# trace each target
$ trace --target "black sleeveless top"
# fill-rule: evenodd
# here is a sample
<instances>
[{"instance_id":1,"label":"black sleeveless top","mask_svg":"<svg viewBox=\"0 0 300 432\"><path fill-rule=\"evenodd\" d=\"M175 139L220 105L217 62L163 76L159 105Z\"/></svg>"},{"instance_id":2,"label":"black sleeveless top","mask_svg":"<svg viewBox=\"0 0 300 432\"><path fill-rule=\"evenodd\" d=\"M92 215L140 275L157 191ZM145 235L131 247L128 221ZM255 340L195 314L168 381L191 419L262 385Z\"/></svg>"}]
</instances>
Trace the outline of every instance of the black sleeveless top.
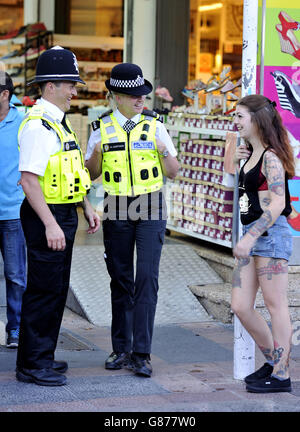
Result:
<instances>
[{"instance_id":1,"label":"black sleeveless top","mask_svg":"<svg viewBox=\"0 0 300 432\"><path fill-rule=\"evenodd\" d=\"M243 225L247 225L257 220L264 213L259 202L258 189L260 186L260 180L259 180L263 158L265 153L268 149L265 149L256 165L245 174L244 171L244 167L249 158L241 168L239 176L239 201L241 222ZM280 215L288 216L292 210L290 202L290 196L288 186L288 177L286 172L285 175L285 207Z\"/></svg>"}]
</instances>

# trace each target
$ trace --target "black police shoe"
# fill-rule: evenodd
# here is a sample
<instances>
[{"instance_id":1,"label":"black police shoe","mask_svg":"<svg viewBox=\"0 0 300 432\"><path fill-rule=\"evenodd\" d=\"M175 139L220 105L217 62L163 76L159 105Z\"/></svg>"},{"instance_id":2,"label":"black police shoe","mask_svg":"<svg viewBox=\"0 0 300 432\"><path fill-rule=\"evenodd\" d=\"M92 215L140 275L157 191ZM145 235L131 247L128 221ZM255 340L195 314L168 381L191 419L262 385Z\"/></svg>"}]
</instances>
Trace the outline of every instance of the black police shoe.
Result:
<instances>
[{"instance_id":1,"label":"black police shoe","mask_svg":"<svg viewBox=\"0 0 300 432\"><path fill-rule=\"evenodd\" d=\"M248 392L259 393L285 392L291 392L292 388L291 387L291 383L290 378L284 380L280 380L275 377L270 375L267 378L263 378L259 380L254 383L246 385L246 389Z\"/></svg>"},{"instance_id":2,"label":"black police shoe","mask_svg":"<svg viewBox=\"0 0 300 432\"><path fill-rule=\"evenodd\" d=\"M58 361L54 360L52 365L52 369L56 372L61 373L65 373L68 369L68 363L64 361Z\"/></svg>"},{"instance_id":3,"label":"black police shoe","mask_svg":"<svg viewBox=\"0 0 300 432\"><path fill-rule=\"evenodd\" d=\"M266 362L262 367L253 373L245 377L244 380L247 384L251 384L263 378L265 378L272 374L273 370L273 366Z\"/></svg>"},{"instance_id":4,"label":"black police shoe","mask_svg":"<svg viewBox=\"0 0 300 432\"><path fill-rule=\"evenodd\" d=\"M120 353L112 352L105 362L105 368L108 369L117 370L121 369L127 365L129 361L130 355L129 353Z\"/></svg>"},{"instance_id":5,"label":"black police shoe","mask_svg":"<svg viewBox=\"0 0 300 432\"><path fill-rule=\"evenodd\" d=\"M146 377L151 377L152 373L152 367L150 361L150 355L149 355L145 358L146 357L141 357L135 354L132 354L128 365L127 368L131 370L137 374Z\"/></svg>"},{"instance_id":6,"label":"black police shoe","mask_svg":"<svg viewBox=\"0 0 300 432\"><path fill-rule=\"evenodd\" d=\"M42 386L61 386L66 384L66 377L62 374L55 371L51 368L38 369L34 369L18 368L16 372L16 376L17 380L22 382L29 383L33 383Z\"/></svg>"}]
</instances>

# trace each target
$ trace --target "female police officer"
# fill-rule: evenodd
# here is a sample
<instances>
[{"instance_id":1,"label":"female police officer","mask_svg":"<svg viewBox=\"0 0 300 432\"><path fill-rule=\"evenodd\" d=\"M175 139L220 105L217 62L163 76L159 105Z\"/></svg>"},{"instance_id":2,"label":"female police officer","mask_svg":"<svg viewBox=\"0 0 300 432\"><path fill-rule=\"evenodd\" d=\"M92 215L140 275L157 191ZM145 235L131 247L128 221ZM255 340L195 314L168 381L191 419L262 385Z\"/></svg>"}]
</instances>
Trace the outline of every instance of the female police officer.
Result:
<instances>
[{"instance_id":1,"label":"female police officer","mask_svg":"<svg viewBox=\"0 0 300 432\"><path fill-rule=\"evenodd\" d=\"M157 297L159 264L166 224L165 202L162 192L163 174L171 178L176 176L179 166L176 157L177 153L164 126L155 112L143 110L145 98L152 90L152 85L145 79L139 66L129 63L123 63L114 67L106 84L117 107L114 111L105 114L93 123L93 130L89 142L86 165L93 180L102 174L102 180L105 191L103 228L106 265L111 278L112 321L111 331L113 351L104 364L107 369L118 369L127 366L138 374L148 377L152 374L150 359L151 345ZM137 251L136 274L134 279L134 266L133 259L135 246Z\"/></svg>"},{"instance_id":2,"label":"female police officer","mask_svg":"<svg viewBox=\"0 0 300 432\"><path fill-rule=\"evenodd\" d=\"M83 164L83 158L76 136L64 114L70 107L70 101L76 94L75 82L84 82L79 78L76 56L70 51L57 46L44 52L38 59L35 81L41 84L42 97L26 116L20 126L19 133L21 183L26 196L21 207L21 219L27 245L28 263L27 291L23 298L16 376L18 380L48 386L65 385L66 377L61 374L69 368L66 362L58 362L53 359L69 286L72 251L77 224L76 204L82 204L89 227L88 232L95 232L99 229L100 221L85 196L90 186L89 175Z\"/></svg>"}]
</instances>

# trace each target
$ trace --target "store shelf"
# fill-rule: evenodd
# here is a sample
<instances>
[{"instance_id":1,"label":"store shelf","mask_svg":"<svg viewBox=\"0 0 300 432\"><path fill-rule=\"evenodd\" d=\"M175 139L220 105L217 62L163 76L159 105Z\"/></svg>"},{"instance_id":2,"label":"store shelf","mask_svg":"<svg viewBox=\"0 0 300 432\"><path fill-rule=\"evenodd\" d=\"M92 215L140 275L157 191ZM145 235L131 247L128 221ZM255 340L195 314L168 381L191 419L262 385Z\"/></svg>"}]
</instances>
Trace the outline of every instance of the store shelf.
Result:
<instances>
[{"instance_id":1,"label":"store shelf","mask_svg":"<svg viewBox=\"0 0 300 432\"><path fill-rule=\"evenodd\" d=\"M15 87L18 87L17 94L20 97L26 95L28 90L27 83L32 80L38 58L48 47L52 46L52 32L48 31L40 31L42 32L37 32L29 37L27 35L20 37L4 39L0 40L1 52L2 57L9 55L7 58L0 58L0 62L7 65L7 69L13 71L18 76L12 76L13 82ZM34 99L38 96L38 89L35 95L31 93L31 97ZM17 70L15 72L16 66L18 66Z\"/></svg>"},{"instance_id":2,"label":"store shelf","mask_svg":"<svg viewBox=\"0 0 300 432\"><path fill-rule=\"evenodd\" d=\"M64 47L73 48L87 48L91 49L114 50L124 50L124 38L120 37L101 37L97 36L77 35L56 34L53 35L53 41L54 45L60 45Z\"/></svg>"},{"instance_id":3,"label":"store shelf","mask_svg":"<svg viewBox=\"0 0 300 432\"><path fill-rule=\"evenodd\" d=\"M228 187L223 184L224 170L225 143L228 132L232 132L232 122L230 117L182 113L172 113L166 120L165 125L178 149L178 156L180 164L180 170L174 182L168 186L168 199L169 221L167 225L167 229L196 238L228 247L232 247L231 235L233 204L233 188Z\"/></svg>"},{"instance_id":4,"label":"store shelf","mask_svg":"<svg viewBox=\"0 0 300 432\"><path fill-rule=\"evenodd\" d=\"M175 226L171 224L167 223L167 229L187 235L202 240L215 243L223 246L231 248L232 247L232 243L231 241L221 240L200 234L193 231L178 227Z\"/></svg>"},{"instance_id":5,"label":"store shelf","mask_svg":"<svg viewBox=\"0 0 300 432\"><path fill-rule=\"evenodd\" d=\"M180 126L180 127L175 125L165 124L166 128L169 130L182 132L193 133L198 133L201 135L213 136L222 137L226 137L228 130L221 130L210 128L200 128L190 127Z\"/></svg>"},{"instance_id":6,"label":"store shelf","mask_svg":"<svg viewBox=\"0 0 300 432\"><path fill-rule=\"evenodd\" d=\"M120 37L106 37L78 35L55 34L53 35L53 44L58 45L71 50L75 53L78 63L80 76L86 84L77 88L78 95L78 99L72 101L72 105L77 107L86 106L92 107L104 103L107 90L105 84L106 79L109 79L111 69L116 65L122 62L124 42L124 38Z\"/></svg>"},{"instance_id":7,"label":"store shelf","mask_svg":"<svg viewBox=\"0 0 300 432\"><path fill-rule=\"evenodd\" d=\"M18 37L14 38L2 39L0 41L0 46L8 45L10 44L19 45L17 44L21 45L25 44L26 38L24 37Z\"/></svg>"},{"instance_id":8,"label":"store shelf","mask_svg":"<svg viewBox=\"0 0 300 432\"><path fill-rule=\"evenodd\" d=\"M106 69L104 68L110 69L119 63L115 62L117 63L111 62L105 62L87 61L78 61L79 68L80 67L94 67L101 68Z\"/></svg>"},{"instance_id":9,"label":"store shelf","mask_svg":"<svg viewBox=\"0 0 300 432\"><path fill-rule=\"evenodd\" d=\"M17 64L25 64L25 61L30 61L38 58L40 54L46 50L42 50L37 53L31 55L27 55L27 57L25 53L23 56L12 57L4 59L1 59L1 63L2 62L6 64L16 65Z\"/></svg>"},{"instance_id":10,"label":"store shelf","mask_svg":"<svg viewBox=\"0 0 300 432\"><path fill-rule=\"evenodd\" d=\"M71 106L78 106L82 105L95 106L99 105L103 103L103 100L99 99L95 100L87 99L72 99L71 102Z\"/></svg>"}]
</instances>

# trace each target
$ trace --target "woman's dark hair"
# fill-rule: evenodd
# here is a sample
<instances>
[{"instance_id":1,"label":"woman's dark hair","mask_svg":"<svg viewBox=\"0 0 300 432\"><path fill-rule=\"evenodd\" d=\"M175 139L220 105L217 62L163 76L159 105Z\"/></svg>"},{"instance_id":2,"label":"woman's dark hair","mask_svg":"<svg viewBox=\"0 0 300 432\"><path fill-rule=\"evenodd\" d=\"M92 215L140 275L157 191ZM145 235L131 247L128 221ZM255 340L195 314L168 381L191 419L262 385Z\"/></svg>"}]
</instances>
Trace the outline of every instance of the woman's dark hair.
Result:
<instances>
[{"instance_id":1,"label":"woman's dark hair","mask_svg":"<svg viewBox=\"0 0 300 432\"><path fill-rule=\"evenodd\" d=\"M12 96L14 92L14 86L12 80L10 76L7 72L1 71L0 72L0 92L1 94L4 90L8 90L9 92L9 98L8 100L10 101Z\"/></svg>"},{"instance_id":2,"label":"woman's dark hair","mask_svg":"<svg viewBox=\"0 0 300 432\"><path fill-rule=\"evenodd\" d=\"M289 178L295 177L295 168L293 150L291 146L287 131L282 122L281 117L275 107L276 103L271 101L263 95L250 95L244 97L238 101L237 105L244 106L247 108L251 115L252 121L257 127L258 134L265 148L270 147L281 161L286 172Z\"/></svg>"}]
</instances>

